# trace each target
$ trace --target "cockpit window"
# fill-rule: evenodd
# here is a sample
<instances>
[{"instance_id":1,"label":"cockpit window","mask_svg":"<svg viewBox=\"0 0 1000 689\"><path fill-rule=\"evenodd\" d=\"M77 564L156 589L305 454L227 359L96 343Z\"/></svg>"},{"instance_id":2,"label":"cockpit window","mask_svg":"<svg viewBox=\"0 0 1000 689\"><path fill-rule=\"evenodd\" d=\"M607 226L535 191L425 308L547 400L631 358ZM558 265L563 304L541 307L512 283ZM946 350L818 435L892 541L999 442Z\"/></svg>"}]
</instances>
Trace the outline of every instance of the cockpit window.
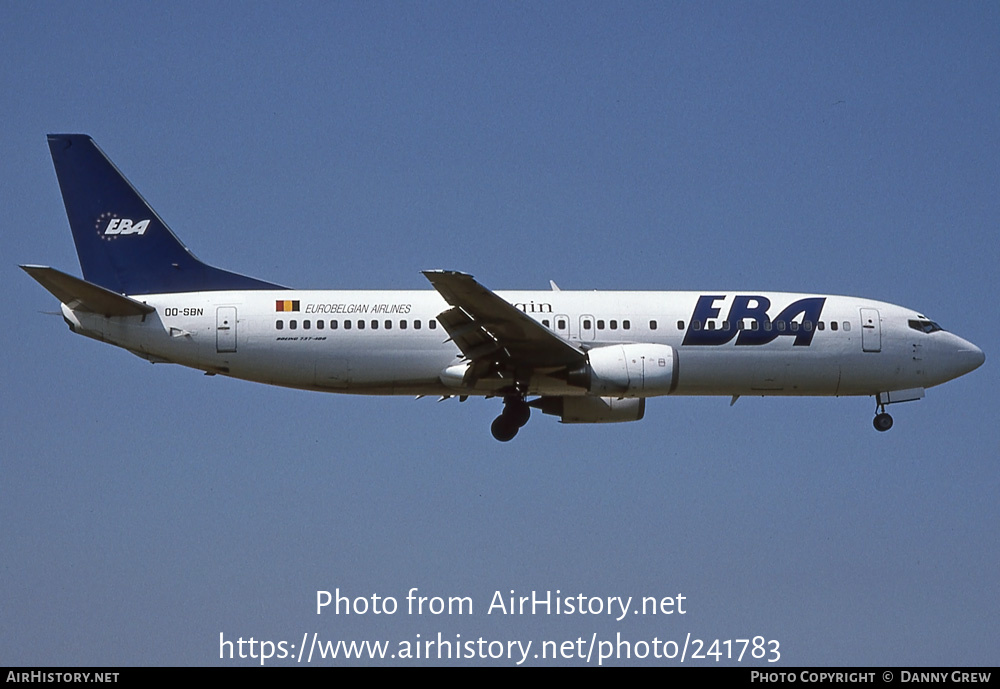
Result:
<instances>
[{"instance_id":1,"label":"cockpit window","mask_svg":"<svg viewBox=\"0 0 1000 689\"><path fill-rule=\"evenodd\" d=\"M943 330L941 326L934 322L924 319L912 319L907 322L910 328L926 333L930 333Z\"/></svg>"}]
</instances>

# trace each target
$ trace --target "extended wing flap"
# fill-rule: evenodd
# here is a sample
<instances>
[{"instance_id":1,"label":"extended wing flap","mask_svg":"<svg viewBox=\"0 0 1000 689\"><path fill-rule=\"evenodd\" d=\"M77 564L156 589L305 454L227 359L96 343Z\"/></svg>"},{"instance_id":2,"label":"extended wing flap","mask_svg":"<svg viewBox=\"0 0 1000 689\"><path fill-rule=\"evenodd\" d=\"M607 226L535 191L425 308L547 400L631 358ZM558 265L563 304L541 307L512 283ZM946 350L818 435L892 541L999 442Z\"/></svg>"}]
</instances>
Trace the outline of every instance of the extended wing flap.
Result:
<instances>
[{"instance_id":1,"label":"extended wing flap","mask_svg":"<svg viewBox=\"0 0 1000 689\"><path fill-rule=\"evenodd\" d=\"M60 301L73 309L100 314L107 316L132 316L143 315L156 311L153 307L107 289L47 266L21 265L20 267Z\"/></svg>"},{"instance_id":2,"label":"extended wing flap","mask_svg":"<svg viewBox=\"0 0 1000 689\"><path fill-rule=\"evenodd\" d=\"M453 307L438 315L437 319L448 333L450 338L469 359L476 359L475 351L489 351L498 350L500 346L492 335L475 322L473 318L459 307Z\"/></svg>"},{"instance_id":3,"label":"extended wing flap","mask_svg":"<svg viewBox=\"0 0 1000 689\"><path fill-rule=\"evenodd\" d=\"M502 349L514 365L533 367L557 367L581 363L585 358L585 353L560 337L479 283L470 275L453 271L424 271L423 273L445 300L454 307L440 315L439 319L464 354L471 359L488 356Z\"/></svg>"}]
</instances>

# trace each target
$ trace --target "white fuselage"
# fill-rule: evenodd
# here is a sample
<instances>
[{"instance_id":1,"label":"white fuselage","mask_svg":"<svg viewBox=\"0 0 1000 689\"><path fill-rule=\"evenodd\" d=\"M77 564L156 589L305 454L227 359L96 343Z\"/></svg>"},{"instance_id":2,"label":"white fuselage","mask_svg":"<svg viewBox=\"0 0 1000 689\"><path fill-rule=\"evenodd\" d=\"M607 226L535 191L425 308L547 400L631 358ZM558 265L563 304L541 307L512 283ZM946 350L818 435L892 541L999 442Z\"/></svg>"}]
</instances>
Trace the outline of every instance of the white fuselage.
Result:
<instances>
[{"instance_id":1,"label":"white fuselage","mask_svg":"<svg viewBox=\"0 0 1000 689\"><path fill-rule=\"evenodd\" d=\"M972 344L942 329L927 333L912 324L928 320L913 310L886 303L853 297L761 292L588 292L555 290L496 292L502 298L567 341L586 350L629 342L668 345L674 349L675 379L667 395L874 395L881 392L934 386L966 373L982 363L982 352ZM445 372L463 362L463 355L435 318L450 307L436 291L324 291L286 290L197 292L134 296L157 310L145 316L107 317L63 307L63 312L74 331L118 345L154 362L170 362L247 380L297 388L361 394L491 394L500 383L483 379L471 388L462 387L462 378ZM587 391L543 370L532 373L528 394L587 395Z\"/></svg>"},{"instance_id":2,"label":"white fuselage","mask_svg":"<svg viewBox=\"0 0 1000 689\"><path fill-rule=\"evenodd\" d=\"M25 264L20 267L62 303L63 316L75 332L117 345L153 362L176 363L216 374L294 388L355 394L477 395L501 397L504 409L490 427L497 441L511 441L535 409L569 423L614 423L641 420L647 397L670 395L772 395L875 395L879 411L872 423L881 432L893 426L885 405L922 398L926 389L967 373L984 363L983 352L914 311L885 303L850 297L768 292L611 292L547 291L494 292L459 270L422 270L433 291L314 291L293 289L204 264L191 253L87 134L51 134L48 142L83 273L82 279L44 265Z\"/></svg>"}]
</instances>

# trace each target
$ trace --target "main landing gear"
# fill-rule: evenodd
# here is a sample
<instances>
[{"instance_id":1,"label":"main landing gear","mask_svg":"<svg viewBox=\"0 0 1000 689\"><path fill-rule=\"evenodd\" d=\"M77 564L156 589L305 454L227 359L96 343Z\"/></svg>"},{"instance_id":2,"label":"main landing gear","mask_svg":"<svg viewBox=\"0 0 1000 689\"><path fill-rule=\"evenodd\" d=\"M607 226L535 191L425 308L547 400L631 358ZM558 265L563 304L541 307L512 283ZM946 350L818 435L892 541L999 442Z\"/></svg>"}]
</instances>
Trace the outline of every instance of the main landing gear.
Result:
<instances>
[{"instance_id":1,"label":"main landing gear","mask_svg":"<svg viewBox=\"0 0 1000 689\"><path fill-rule=\"evenodd\" d=\"M491 432L494 438L502 442L507 442L514 438L518 432L530 419L530 408L522 394L512 394L504 397L504 410L493 422L491 426Z\"/></svg>"}]
</instances>

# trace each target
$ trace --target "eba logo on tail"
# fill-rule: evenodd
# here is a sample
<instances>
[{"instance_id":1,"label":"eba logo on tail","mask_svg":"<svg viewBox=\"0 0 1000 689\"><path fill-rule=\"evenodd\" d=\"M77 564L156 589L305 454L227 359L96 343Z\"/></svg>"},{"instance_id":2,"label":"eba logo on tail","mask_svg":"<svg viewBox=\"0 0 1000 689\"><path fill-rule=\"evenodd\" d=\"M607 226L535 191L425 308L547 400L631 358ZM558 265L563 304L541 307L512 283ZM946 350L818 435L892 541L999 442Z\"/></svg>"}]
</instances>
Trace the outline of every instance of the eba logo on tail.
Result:
<instances>
[{"instance_id":1,"label":"eba logo on tail","mask_svg":"<svg viewBox=\"0 0 1000 689\"><path fill-rule=\"evenodd\" d=\"M113 235L127 235L134 234L143 235L148 227L150 222L149 218L138 222L125 218L112 218L109 222L103 234L106 236Z\"/></svg>"},{"instance_id":2,"label":"eba logo on tail","mask_svg":"<svg viewBox=\"0 0 1000 689\"><path fill-rule=\"evenodd\" d=\"M148 228L151 221L150 219L145 219L137 222L129 218L121 218L110 212L104 212L96 220L95 226L101 236L105 238L134 234L139 235L143 235Z\"/></svg>"}]
</instances>

